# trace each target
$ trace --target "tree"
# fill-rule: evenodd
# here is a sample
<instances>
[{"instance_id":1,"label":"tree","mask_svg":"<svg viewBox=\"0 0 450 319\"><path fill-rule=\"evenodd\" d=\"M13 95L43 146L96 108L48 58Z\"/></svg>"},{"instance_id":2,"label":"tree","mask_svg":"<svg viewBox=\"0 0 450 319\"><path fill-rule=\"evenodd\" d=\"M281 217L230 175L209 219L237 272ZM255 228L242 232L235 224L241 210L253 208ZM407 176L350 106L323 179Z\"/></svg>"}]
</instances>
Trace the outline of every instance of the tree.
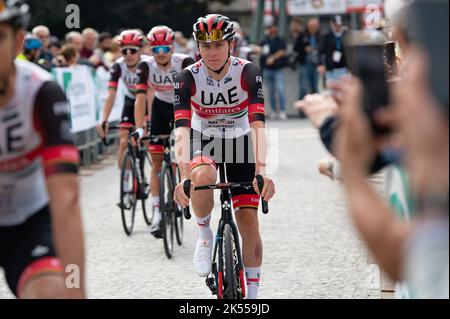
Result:
<instances>
[{"instance_id":1,"label":"tree","mask_svg":"<svg viewBox=\"0 0 450 319\"><path fill-rule=\"evenodd\" d=\"M115 0L92 1L84 0L61 0L57 1L51 0L28 0L32 13L32 26L40 24L48 26L53 34L61 38L67 33L74 30L67 28L65 24L67 15L66 10L67 5L72 4L78 5L80 9L80 15L81 29L88 27L92 27L100 31L108 31L114 33L118 33L120 29L129 28L139 28L146 32L152 27L159 24L165 24L176 30L182 31L185 35L189 36L192 31L192 26L196 18L207 13L207 1L201 0L194 0L190 1L180 0L135 0L131 1ZM233 0L222 0L222 2L227 3Z\"/></svg>"}]
</instances>

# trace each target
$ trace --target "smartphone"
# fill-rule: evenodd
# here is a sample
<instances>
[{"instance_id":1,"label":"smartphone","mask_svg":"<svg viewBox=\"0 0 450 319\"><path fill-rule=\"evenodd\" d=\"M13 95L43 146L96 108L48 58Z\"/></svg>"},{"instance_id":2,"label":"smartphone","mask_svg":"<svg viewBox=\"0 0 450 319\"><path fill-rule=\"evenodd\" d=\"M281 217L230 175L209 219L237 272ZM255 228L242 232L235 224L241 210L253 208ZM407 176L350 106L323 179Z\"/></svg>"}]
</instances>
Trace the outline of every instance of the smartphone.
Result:
<instances>
[{"instance_id":1,"label":"smartphone","mask_svg":"<svg viewBox=\"0 0 450 319\"><path fill-rule=\"evenodd\" d=\"M389 106L390 100L389 87L387 81L388 80L385 67L386 37L382 32L375 30L365 30L363 31L354 31L349 34L345 41L345 47L349 69L352 74L360 79L363 84L363 95L362 106L370 121L373 133L378 136L391 133L391 129L377 125L374 119L374 114L380 109Z\"/></svg>"},{"instance_id":2,"label":"smartphone","mask_svg":"<svg viewBox=\"0 0 450 319\"><path fill-rule=\"evenodd\" d=\"M391 74L392 76L396 76L398 75L397 56L396 58L395 43L392 41L390 41L385 43L385 60L387 64L390 68Z\"/></svg>"},{"instance_id":3,"label":"smartphone","mask_svg":"<svg viewBox=\"0 0 450 319\"><path fill-rule=\"evenodd\" d=\"M443 111L448 115L449 109L449 27L449 0L415 0L407 9L408 18L406 27L409 32L409 38L414 42L420 45L428 56L430 78L429 79L429 87L439 102Z\"/></svg>"}]
</instances>

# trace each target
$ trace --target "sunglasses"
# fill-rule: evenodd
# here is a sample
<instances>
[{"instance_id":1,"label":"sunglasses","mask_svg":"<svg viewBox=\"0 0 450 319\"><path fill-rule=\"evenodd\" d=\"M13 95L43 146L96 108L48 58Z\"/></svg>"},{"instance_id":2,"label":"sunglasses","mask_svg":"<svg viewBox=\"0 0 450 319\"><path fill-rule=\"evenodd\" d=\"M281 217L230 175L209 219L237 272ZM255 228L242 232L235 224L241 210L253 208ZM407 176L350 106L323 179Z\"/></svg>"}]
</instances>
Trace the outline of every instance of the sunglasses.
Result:
<instances>
[{"instance_id":1,"label":"sunglasses","mask_svg":"<svg viewBox=\"0 0 450 319\"><path fill-rule=\"evenodd\" d=\"M135 48L126 48L122 49L122 54L125 56L129 54L133 55L137 53L138 53L139 49Z\"/></svg>"},{"instance_id":2,"label":"sunglasses","mask_svg":"<svg viewBox=\"0 0 450 319\"><path fill-rule=\"evenodd\" d=\"M172 48L169 46L154 46L156 47L152 47L152 52L155 54L166 54L170 52Z\"/></svg>"},{"instance_id":3,"label":"sunglasses","mask_svg":"<svg viewBox=\"0 0 450 319\"><path fill-rule=\"evenodd\" d=\"M212 42L219 41L223 40L224 36L224 31L215 29L208 33L204 30L200 30L195 32L195 37L197 41L208 42Z\"/></svg>"}]
</instances>

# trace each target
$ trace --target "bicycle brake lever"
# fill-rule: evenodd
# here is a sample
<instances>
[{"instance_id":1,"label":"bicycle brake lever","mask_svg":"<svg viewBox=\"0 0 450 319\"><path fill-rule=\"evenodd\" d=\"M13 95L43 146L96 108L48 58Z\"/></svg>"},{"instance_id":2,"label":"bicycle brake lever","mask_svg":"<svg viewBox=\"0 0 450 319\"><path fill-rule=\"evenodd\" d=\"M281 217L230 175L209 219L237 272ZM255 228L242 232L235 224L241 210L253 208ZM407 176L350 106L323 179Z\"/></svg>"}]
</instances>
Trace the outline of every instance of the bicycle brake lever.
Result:
<instances>
[{"instance_id":1,"label":"bicycle brake lever","mask_svg":"<svg viewBox=\"0 0 450 319\"><path fill-rule=\"evenodd\" d=\"M192 181L190 180L185 180L184 183L183 188L185 193L188 198L190 198L191 185ZM189 206L185 208L184 209L184 215L187 220L190 220L192 216L191 215Z\"/></svg>"},{"instance_id":2,"label":"bicycle brake lever","mask_svg":"<svg viewBox=\"0 0 450 319\"><path fill-rule=\"evenodd\" d=\"M261 193L264 187L264 179L261 175L257 175L256 178L258 185L258 186L260 193ZM262 202L262 208L263 214L268 214L269 210L267 201L265 201L261 196Z\"/></svg>"}]
</instances>

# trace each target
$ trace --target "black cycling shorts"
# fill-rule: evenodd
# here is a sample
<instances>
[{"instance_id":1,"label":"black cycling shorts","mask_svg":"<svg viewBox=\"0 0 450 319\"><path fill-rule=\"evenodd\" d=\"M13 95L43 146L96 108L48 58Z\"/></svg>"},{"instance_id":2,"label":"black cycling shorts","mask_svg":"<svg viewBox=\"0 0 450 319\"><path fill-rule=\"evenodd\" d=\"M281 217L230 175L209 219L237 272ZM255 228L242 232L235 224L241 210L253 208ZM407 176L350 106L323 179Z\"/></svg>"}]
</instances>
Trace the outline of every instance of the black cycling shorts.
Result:
<instances>
[{"instance_id":1,"label":"black cycling shorts","mask_svg":"<svg viewBox=\"0 0 450 319\"><path fill-rule=\"evenodd\" d=\"M28 279L41 273L46 273L63 272L63 268L60 261L56 256L52 236L52 228L50 212L48 205L21 225L9 227L0 227L0 267L4 269L7 283L12 292L19 298L24 284Z\"/></svg>"},{"instance_id":2,"label":"black cycling shorts","mask_svg":"<svg viewBox=\"0 0 450 319\"><path fill-rule=\"evenodd\" d=\"M203 165L209 165L218 168L218 164L224 164L226 169L227 181L231 183L236 182L254 182L256 167L251 135L247 135L234 139L210 138L196 131L191 130L191 171ZM231 190L233 204L235 211L242 209L258 209L260 199L253 187L241 187Z\"/></svg>"},{"instance_id":3,"label":"black cycling shorts","mask_svg":"<svg viewBox=\"0 0 450 319\"><path fill-rule=\"evenodd\" d=\"M167 103L162 101L155 97L153 102L152 111L151 126L150 131L151 135L170 135L174 127L174 108L173 104ZM165 143L161 140L151 141L150 142L149 150L151 154L164 154L163 144Z\"/></svg>"}]
</instances>

